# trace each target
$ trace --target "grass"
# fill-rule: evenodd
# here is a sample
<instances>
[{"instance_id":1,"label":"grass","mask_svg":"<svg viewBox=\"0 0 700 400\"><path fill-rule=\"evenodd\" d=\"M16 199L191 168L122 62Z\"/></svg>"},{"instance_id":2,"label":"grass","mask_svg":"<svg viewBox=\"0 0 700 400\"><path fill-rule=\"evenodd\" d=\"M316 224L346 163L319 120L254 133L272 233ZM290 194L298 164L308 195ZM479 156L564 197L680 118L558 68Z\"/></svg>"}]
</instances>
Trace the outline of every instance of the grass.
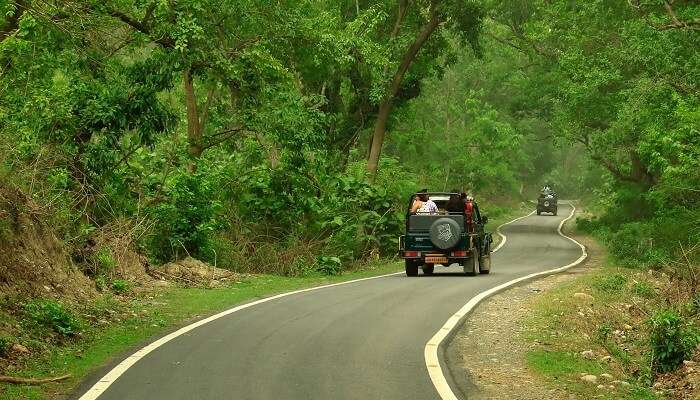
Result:
<instances>
[{"instance_id":1,"label":"grass","mask_svg":"<svg viewBox=\"0 0 700 400\"><path fill-rule=\"evenodd\" d=\"M616 267L608 263L603 254L591 258L588 263L601 266L538 296L530 306L532 312L524 322L523 340L531 346L526 356L526 365L550 387L564 390L581 398L642 400L657 399L656 395L648 386L648 338L643 321L646 317L644 311L631 312L639 302L643 304L653 290L654 285L647 274L636 270ZM614 380L628 381L632 386L600 389L594 384L583 382L580 377L584 374L593 374L599 376L599 384L606 384L605 380L600 378L601 373L612 374ZM593 300L585 301L574 297L574 293L585 293L593 296ZM592 349L596 356L593 360L586 359L581 353ZM603 356L611 356L610 361L604 361ZM594 250L592 255L600 251Z\"/></svg>"},{"instance_id":2,"label":"grass","mask_svg":"<svg viewBox=\"0 0 700 400\"><path fill-rule=\"evenodd\" d=\"M79 339L70 339L58 344L46 346L41 352L24 361L21 369L12 373L17 376L40 377L71 374L72 378L66 381L38 386L25 386L0 384L0 400L40 400L59 397L71 392L85 376L116 357L164 332L186 324L196 318L212 314L242 303L298 289L396 272L402 269L401 263L377 262L362 269L339 276L316 276L293 278L266 275L252 276L223 288L211 289L185 288L168 288L160 291L156 294L146 295L125 303L109 296L102 297L83 311L83 319L87 315L98 318L112 316L112 320L107 323L85 323Z\"/></svg>"},{"instance_id":3,"label":"grass","mask_svg":"<svg viewBox=\"0 0 700 400\"><path fill-rule=\"evenodd\" d=\"M621 271L612 270L600 270L580 277L569 283L548 292L537 298L532 315L525 321L524 340L534 346L526 355L526 362L529 368L544 379L548 385L561 388L582 398L592 398L600 395L604 399L646 400L658 398L644 385L643 373L638 366L646 364L645 351L646 341L642 332L635 331L620 333L625 325L633 326L636 322L629 318L620 305L626 290L619 287ZM594 385L581 381L582 374L599 375L603 373L613 374L615 380L625 380L633 385L628 389L620 388L600 390ZM595 298L590 306L572 298L575 292L591 293ZM593 350L597 356L595 360L587 360L580 353L587 350ZM604 362L601 355L611 355L612 362ZM605 380L599 380L602 385Z\"/></svg>"}]
</instances>

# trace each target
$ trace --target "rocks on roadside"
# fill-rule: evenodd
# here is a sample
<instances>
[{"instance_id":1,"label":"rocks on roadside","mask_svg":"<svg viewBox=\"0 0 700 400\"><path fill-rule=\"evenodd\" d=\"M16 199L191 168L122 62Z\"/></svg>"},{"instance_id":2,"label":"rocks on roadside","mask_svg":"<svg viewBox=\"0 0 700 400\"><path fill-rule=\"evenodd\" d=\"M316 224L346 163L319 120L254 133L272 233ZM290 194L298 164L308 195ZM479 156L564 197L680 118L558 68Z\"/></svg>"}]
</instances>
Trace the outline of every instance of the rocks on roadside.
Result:
<instances>
[{"instance_id":1,"label":"rocks on roadside","mask_svg":"<svg viewBox=\"0 0 700 400\"><path fill-rule=\"evenodd\" d=\"M18 343L14 343L10 348L10 352L14 353L23 354L29 354L30 350L26 347Z\"/></svg>"},{"instance_id":2,"label":"rocks on roadside","mask_svg":"<svg viewBox=\"0 0 700 400\"><path fill-rule=\"evenodd\" d=\"M587 350L580 353L582 357L588 360L595 360L596 358L596 356L593 350Z\"/></svg>"},{"instance_id":3,"label":"rocks on roadside","mask_svg":"<svg viewBox=\"0 0 700 400\"><path fill-rule=\"evenodd\" d=\"M601 358L601 362L610 363L612 362L612 357L608 355L606 356L605 356Z\"/></svg>"},{"instance_id":4,"label":"rocks on roadside","mask_svg":"<svg viewBox=\"0 0 700 400\"><path fill-rule=\"evenodd\" d=\"M587 375L583 375L580 379L585 382L588 383L594 384L598 382L598 378L596 375L586 374Z\"/></svg>"},{"instance_id":5,"label":"rocks on roadside","mask_svg":"<svg viewBox=\"0 0 700 400\"><path fill-rule=\"evenodd\" d=\"M606 373L604 373L599 376L602 378L603 378L608 381L612 381L614 377L610 374Z\"/></svg>"}]
</instances>

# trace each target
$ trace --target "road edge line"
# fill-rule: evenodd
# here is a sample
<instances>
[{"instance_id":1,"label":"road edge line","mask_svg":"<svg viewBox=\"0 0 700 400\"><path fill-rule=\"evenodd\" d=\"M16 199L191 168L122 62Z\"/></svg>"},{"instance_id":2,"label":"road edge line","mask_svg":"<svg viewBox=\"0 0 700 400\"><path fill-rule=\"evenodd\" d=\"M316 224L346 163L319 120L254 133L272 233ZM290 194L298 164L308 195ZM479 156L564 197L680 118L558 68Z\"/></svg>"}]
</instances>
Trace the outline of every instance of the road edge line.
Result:
<instances>
[{"instance_id":1,"label":"road edge line","mask_svg":"<svg viewBox=\"0 0 700 400\"><path fill-rule=\"evenodd\" d=\"M500 225L496 228L496 232L501 238L501 240L495 249L492 250L492 253L496 252L502 248L505 244L507 241L507 236L506 236L501 232L501 228L506 225L510 224L517 221L528 217L536 213L533 210L532 212L528 214L514 219L510 221L504 223Z\"/></svg>"},{"instance_id":2,"label":"road edge line","mask_svg":"<svg viewBox=\"0 0 700 400\"><path fill-rule=\"evenodd\" d=\"M402 271L393 273L341 282L286 292L247 303L231 308L183 327L148 344L130 355L123 360L103 376L84 393L78 397L78 400L95 400L100 396L122 375L131 367L148 354L172 340L201 326L241 310L274 300L292 295L369 280L377 279L401 274L405 273Z\"/></svg>"},{"instance_id":3,"label":"road edge line","mask_svg":"<svg viewBox=\"0 0 700 400\"><path fill-rule=\"evenodd\" d=\"M571 214L560 222L557 231L559 235L571 241L580 247L582 254L578 259L571 263L558 268L535 273L512 280L480 293L472 298L445 322L445 323L426 344L424 348L424 357L429 376L434 386L442 400L460 400L452 390L442 369L438 352L443 342L468 314L483 300L501 291L524 281L543 276L550 275L562 272L583 262L588 256L585 246L562 232L563 225L575 215L576 207L570 202L572 209ZM499 231L501 227L534 214L534 212L503 224L497 228L497 232L504 238L494 252L500 249L505 243L506 236Z\"/></svg>"}]
</instances>

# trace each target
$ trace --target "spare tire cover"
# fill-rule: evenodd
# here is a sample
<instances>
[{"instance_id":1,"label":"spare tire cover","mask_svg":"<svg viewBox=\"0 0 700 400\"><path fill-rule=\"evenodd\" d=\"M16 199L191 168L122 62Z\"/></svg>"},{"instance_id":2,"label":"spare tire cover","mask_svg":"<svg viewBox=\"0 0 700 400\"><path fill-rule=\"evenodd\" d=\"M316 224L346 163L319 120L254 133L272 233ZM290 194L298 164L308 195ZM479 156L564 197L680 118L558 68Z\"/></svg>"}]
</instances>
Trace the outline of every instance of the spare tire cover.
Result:
<instances>
[{"instance_id":1,"label":"spare tire cover","mask_svg":"<svg viewBox=\"0 0 700 400\"><path fill-rule=\"evenodd\" d=\"M453 247L460 241L460 228L458 223L452 219L448 218L439 218L430 226L430 237L433 244L438 248L445 250Z\"/></svg>"}]
</instances>

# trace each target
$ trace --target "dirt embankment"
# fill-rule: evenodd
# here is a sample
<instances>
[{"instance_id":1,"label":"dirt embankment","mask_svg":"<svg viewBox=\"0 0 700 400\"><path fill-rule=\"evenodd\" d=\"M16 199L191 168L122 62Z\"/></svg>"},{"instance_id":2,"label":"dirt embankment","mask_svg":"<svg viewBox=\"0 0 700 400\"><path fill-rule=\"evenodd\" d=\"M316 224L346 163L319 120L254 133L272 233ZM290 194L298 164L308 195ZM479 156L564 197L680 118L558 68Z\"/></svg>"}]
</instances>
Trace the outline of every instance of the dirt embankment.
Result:
<instances>
[{"instance_id":1,"label":"dirt embankment","mask_svg":"<svg viewBox=\"0 0 700 400\"><path fill-rule=\"evenodd\" d=\"M187 286L215 287L235 276L230 271L214 267L190 257L179 261L161 266L151 266L147 258L136 250L135 237L144 230L138 224L126 219L117 220L94 231L79 248L69 248L59 239L47 222L44 210L18 189L0 183L0 300L21 299L52 298L66 302L81 302L97 296L100 289L96 283L122 280L130 282L131 287L148 290L172 282Z\"/></svg>"},{"instance_id":2,"label":"dirt embankment","mask_svg":"<svg viewBox=\"0 0 700 400\"><path fill-rule=\"evenodd\" d=\"M75 266L65 248L47 225L43 222L41 209L19 190L0 186L0 301L19 297L38 298L57 298L73 300L83 300L95 296L97 292L94 283Z\"/></svg>"}]
</instances>

